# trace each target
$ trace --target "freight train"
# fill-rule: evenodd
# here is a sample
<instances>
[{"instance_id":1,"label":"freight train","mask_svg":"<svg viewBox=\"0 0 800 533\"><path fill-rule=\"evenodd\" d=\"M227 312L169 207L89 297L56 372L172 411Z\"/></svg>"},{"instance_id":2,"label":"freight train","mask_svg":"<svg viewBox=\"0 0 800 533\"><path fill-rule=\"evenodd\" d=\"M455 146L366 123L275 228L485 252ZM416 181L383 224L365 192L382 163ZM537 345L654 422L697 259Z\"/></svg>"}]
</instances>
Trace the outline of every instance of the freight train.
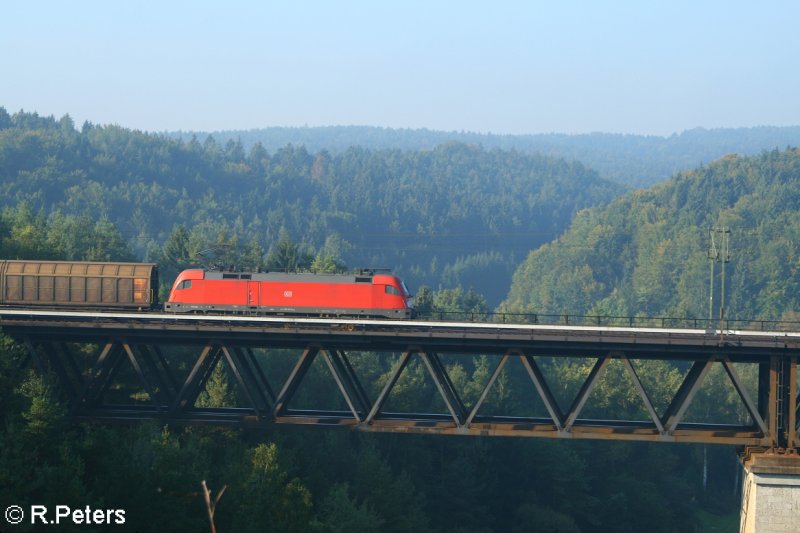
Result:
<instances>
[{"instance_id":1,"label":"freight train","mask_svg":"<svg viewBox=\"0 0 800 533\"><path fill-rule=\"evenodd\" d=\"M139 311L162 310L171 313L278 315L348 317L412 318L414 313L408 288L400 279L388 273L369 270L351 274L284 273L276 272L244 272L192 269L181 272L173 284L168 299L162 306L158 301L159 284L157 264L151 263L79 262L49 261L0 260L0 305L7 306L72 309L134 310Z\"/></svg>"}]
</instances>

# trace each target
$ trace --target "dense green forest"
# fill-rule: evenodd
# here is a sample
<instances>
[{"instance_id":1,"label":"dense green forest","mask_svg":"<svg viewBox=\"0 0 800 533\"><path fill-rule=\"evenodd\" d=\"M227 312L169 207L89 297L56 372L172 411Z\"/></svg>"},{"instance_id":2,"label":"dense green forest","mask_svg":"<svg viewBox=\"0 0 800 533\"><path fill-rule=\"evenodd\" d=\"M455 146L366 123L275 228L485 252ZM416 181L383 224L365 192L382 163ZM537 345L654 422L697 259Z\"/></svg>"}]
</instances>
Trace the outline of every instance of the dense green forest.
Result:
<instances>
[{"instance_id":1,"label":"dense green forest","mask_svg":"<svg viewBox=\"0 0 800 533\"><path fill-rule=\"evenodd\" d=\"M764 152L754 157L730 156L646 190L627 193L578 163L463 144L448 144L421 151L351 148L337 154L285 145L271 153L258 144L246 151L241 143L171 139L112 126L85 125L78 131L70 119L0 112L0 257L110 260L157 259L165 275L201 260L273 268L339 269L390 260L419 288L418 305L436 311L487 310L492 301L479 293L502 290L504 311L706 316L709 284L708 227L731 227L732 257L728 265L728 316L794 319L797 306L797 211L800 154L796 149ZM356 434L345 431L277 430L257 433L208 427L104 426L71 422L52 378L37 376L24 362L23 348L0 336L0 507L34 504L126 509L128 531L199 531L209 527L199 485L204 479L215 492L227 485L216 514L218 531L541 531L545 532L690 531L738 509L738 469L734 450L723 447L654 444ZM747 416L723 371L712 370L687 413L688 421L737 420ZM585 405L587 417L646 416L632 384L610 369ZM414 360L399 381L391 407L441 411L441 401L421 362ZM487 408L523 416L535 408L523 368L508 367L487 399ZM467 405L473 403L492 370L489 356L443 356L448 374ZM593 360L543 358L539 361L561 403L568 402L591 368ZM657 408L663 409L687 368L651 362L638 369ZM351 353L353 365L372 398L380 390L399 354ZM238 392L224 365L219 365L199 401L205 406L239 405ZM296 400L312 404L334 385L320 361ZM294 360L292 353L258 351L259 363L273 375L287 375ZM172 347L177 372L188 372L189 356ZM122 386L115 393L141 397L143 391ZM745 381L753 378L752 364L738 368ZM495 274L503 269L510 274L502 284Z\"/></svg>"},{"instance_id":2,"label":"dense green forest","mask_svg":"<svg viewBox=\"0 0 800 533\"><path fill-rule=\"evenodd\" d=\"M754 155L764 150L780 149L800 145L800 127L774 127L694 129L666 137L625 134L596 133L567 135L561 134L511 135L382 128L362 126L331 126L325 127L282 128L278 127L249 130L219 131L211 133L219 142L240 141L247 147L259 143L269 150L276 150L289 144L302 145L312 152L325 151L340 153L352 146L379 149L428 150L445 143L454 142L480 145L488 149L516 150L523 153L540 154L582 163L617 183L632 187L646 187L667 179L677 172L694 168L717 159L727 154ZM193 135L204 139L208 132L173 132L170 136L189 140Z\"/></svg>"},{"instance_id":3,"label":"dense green forest","mask_svg":"<svg viewBox=\"0 0 800 533\"><path fill-rule=\"evenodd\" d=\"M68 115L59 120L21 112L10 115L0 107L0 205L14 206L24 201L35 213L41 210L49 216L80 215L113 223L130 243L134 254L141 259L157 259L165 242L181 225L189 232L194 252L211 249L215 254L192 258L196 261L245 259L249 269L284 238L296 243L301 253L324 254L353 267L390 268L406 279L413 290L420 285L473 288L495 306L505 294L514 268L530 250L560 234L579 209L608 202L623 190L579 163L464 144L447 144L423 151L348 149L339 154L311 153L301 146L284 146L271 153L258 143L245 150L241 142L229 141L222 145L211 139L181 141L113 126L84 125L78 132ZM246 258L229 258L224 251L246 244L252 253Z\"/></svg>"},{"instance_id":4,"label":"dense green forest","mask_svg":"<svg viewBox=\"0 0 800 533\"><path fill-rule=\"evenodd\" d=\"M214 492L227 486L214 518L219 531L449 531L462 532L517 531L570 532L631 531L692 531L701 517L736 510L737 466L733 451L723 447L706 449L707 482L703 485L703 447L632 443L579 442L524 439L433 437L405 435L367 435L334 430L324 432L284 429L258 433L207 427L163 427L153 424L111 427L70 422L52 376L39 376L23 364L25 349L2 337L0 361L0 505L60 505L125 510L126 531L200 531L208 526L199 484L205 479ZM127 259L132 251L112 224L72 215L53 217L33 214L25 205L4 209L0 218L0 255L24 257L71 254L78 259ZM442 411L433 388L419 359L407 368L390 400L392 410ZM589 417L615 413L642 414L635 390L610 371L586 407ZM467 404L473 403L492 370L487 356L443 358L452 381ZM493 389L486 406L517 414L530 412L532 391L520 367L504 369L499 386ZM381 388L399 354L350 353L351 361L373 398ZM711 375L687 417L727 411L736 418L735 393L726 389L719 375ZM565 387L558 394L561 403L585 380L591 360L541 360L543 370ZM657 363L640 369L658 406L680 381L682 370ZM198 403L202 406L240 405L225 366L219 365ZM298 396L298 408L316 402L335 386L319 360ZM444 311L458 311L476 302L458 289L430 292L427 304ZM258 351L259 362L269 375L287 375L294 360L290 353ZM191 359L178 348L163 348L178 372L188 373ZM120 384L114 394L143 395L140 389ZM98 352L86 353L88 366ZM31 530L23 524L15 530Z\"/></svg>"},{"instance_id":5,"label":"dense green forest","mask_svg":"<svg viewBox=\"0 0 800 533\"><path fill-rule=\"evenodd\" d=\"M638 315L707 318L710 286L710 228L730 229L729 260L726 264L726 318L734 319L796 320L800 306L800 263L798 209L800 205L800 150L769 151L753 157L728 156L705 167L681 174L664 184L623 196L606 207L580 211L566 234L532 252L514 275L514 281L502 309L507 311L564 312L623 316ZM722 268L721 261L715 268L714 318L718 317Z\"/></svg>"}]
</instances>

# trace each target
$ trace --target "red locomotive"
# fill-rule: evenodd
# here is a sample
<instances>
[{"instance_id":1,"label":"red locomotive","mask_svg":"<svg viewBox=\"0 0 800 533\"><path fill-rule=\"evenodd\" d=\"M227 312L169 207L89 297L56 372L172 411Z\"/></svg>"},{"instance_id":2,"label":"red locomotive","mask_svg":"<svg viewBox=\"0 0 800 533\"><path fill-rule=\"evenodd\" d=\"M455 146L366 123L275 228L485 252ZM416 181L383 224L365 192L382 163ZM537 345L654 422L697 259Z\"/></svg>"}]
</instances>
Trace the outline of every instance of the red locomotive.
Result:
<instances>
[{"instance_id":1,"label":"red locomotive","mask_svg":"<svg viewBox=\"0 0 800 533\"><path fill-rule=\"evenodd\" d=\"M411 295L403 282L393 275L376 273L372 271L346 275L340 274L228 272L193 269L182 271L176 279L164 308L166 312L187 313L204 313L227 312L247 314L313 315L328 316L363 316L401 319L413 317L413 309L410 304Z\"/></svg>"}]
</instances>

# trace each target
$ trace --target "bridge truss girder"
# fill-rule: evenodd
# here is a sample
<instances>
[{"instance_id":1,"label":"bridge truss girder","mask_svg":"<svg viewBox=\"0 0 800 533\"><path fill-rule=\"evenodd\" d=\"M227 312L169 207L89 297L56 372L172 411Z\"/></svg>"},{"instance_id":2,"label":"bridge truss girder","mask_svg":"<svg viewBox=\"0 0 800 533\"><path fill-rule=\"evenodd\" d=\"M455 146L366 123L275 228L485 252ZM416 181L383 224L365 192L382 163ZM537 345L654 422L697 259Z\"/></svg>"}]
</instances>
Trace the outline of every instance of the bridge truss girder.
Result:
<instances>
[{"instance_id":1,"label":"bridge truss girder","mask_svg":"<svg viewBox=\"0 0 800 533\"><path fill-rule=\"evenodd\" d=\"M774 448L800 448L797 426L797 357L771 356L758 363L757 395L752 398L729 357L717 354L697 355L666 408L660 414L637 372L637 356L633 351L611 350L596 356L594 364L566 410L555 399L554 388L561 385L548 378L537 359L554 354L530 353L516 347L490 354L494 367L473 404L465 404L438 352L419 344L405 345L379 394L371 396L360 380L347 351L334 344L313 343L304 346L285 380L267 375L253 350L260 347L235 341L205 340L198 354L183 372L177 371L159 345L118 336L106 339L88 369L75 344L27 335L23 339L31 363L41 374L55 376L71 413L75 418L119 422L152 419L167 423L194 424L226 424L254 428L276 426L340 427L363 431L441 434L472 436L509 436L707 443ZM620 361L650 420L599 420L580 417L611 362ZM713 365L721 365L750 418L750 424L710 423L688 423L685 416ZM544 405L547 415L538 417L491 414L482 411L503 370L513 361L519 361L536 397ZM445 413L387 412L385 405L414 356L420 361L445 407ZM347 405L346 409L292 409L291 404L315 361L322 358L340 396L330 400ZM216 366L223 364L240 392L245 406L208 408L196 405ZM126 365L146 401L109 402L110 391Z\"/></svg>"}]
</instances>

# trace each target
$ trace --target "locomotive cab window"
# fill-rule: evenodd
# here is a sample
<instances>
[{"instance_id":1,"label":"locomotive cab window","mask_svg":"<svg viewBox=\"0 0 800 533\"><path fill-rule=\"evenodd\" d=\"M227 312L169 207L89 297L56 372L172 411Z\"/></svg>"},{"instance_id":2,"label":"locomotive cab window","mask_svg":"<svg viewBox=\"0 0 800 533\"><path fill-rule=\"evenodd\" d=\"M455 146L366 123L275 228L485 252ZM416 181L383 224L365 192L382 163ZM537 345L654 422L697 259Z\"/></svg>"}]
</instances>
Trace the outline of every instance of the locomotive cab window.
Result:
<instances>
[{"instance_id":1,"label":"locomotive cab window","mask_svg":"<svg viewBox=\"0 0 800 533\"><path fill-rule=\"evenodd\" d=\"M192 280L183 280L178 287L178 289L186 289L191 288L192 282Z\"/></svg>"},{"instance_id":2,"label":"locomotive cab window","mask_svg":"<svg viewBox=\"0 0 800 533\"><path fill-rule=\"evenodd\" d=\"M388 286L385 286L385 293L393 295L401 295L401 292L395 287L390 285L386 285Z\"/></svg>"}]
</instances>

